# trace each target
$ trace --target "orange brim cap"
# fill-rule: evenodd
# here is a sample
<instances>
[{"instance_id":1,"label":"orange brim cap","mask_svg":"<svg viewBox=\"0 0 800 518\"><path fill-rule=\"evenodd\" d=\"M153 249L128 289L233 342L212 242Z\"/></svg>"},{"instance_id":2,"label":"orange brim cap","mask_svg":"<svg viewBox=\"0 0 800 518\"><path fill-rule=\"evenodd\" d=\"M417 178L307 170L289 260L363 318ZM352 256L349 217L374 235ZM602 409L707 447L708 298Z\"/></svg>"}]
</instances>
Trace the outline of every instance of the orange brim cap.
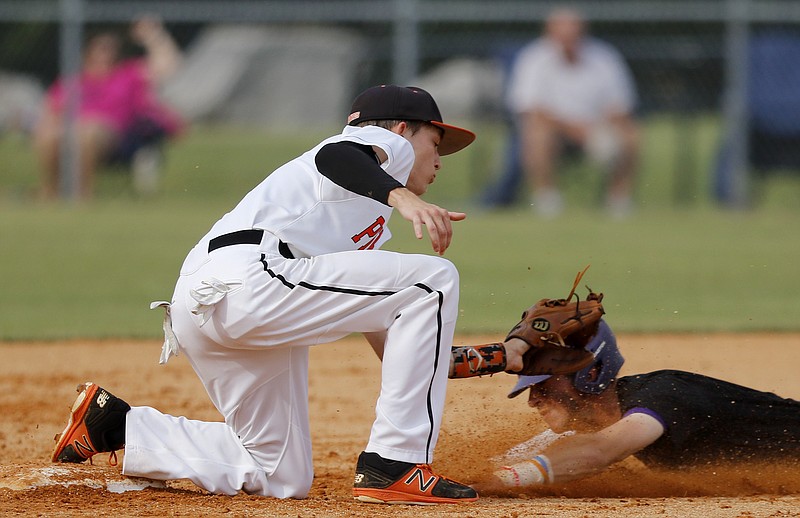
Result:
<instances>
[{"instance_id":1,"label":"orange brim cap","mask_svg":"<svg viewBox=\"0 0 800 518\"><path fill-rule=\"evenodd\" d=\"M430 121L430 123L442 129L444 133L439 145L439 153L441 156L450 155L463 149L477 139L475 133L466 129L436 121Z\"/></svg>"}]
</instances>

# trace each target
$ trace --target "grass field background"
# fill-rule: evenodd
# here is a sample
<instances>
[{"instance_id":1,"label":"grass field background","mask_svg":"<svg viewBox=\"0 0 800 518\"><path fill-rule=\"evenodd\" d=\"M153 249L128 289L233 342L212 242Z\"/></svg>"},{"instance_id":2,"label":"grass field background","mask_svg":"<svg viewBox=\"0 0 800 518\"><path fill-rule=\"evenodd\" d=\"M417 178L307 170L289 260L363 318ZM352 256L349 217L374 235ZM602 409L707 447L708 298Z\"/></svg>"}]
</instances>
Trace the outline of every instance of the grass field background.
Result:
<instances>
[{"instance_id":1,"label":"grass field background","mask_svg":"<svg viewBox=\"0 0 800 518\"><path fill-rule=\"evenodd\" d=\"M569 211L553 222L537 219L523 201L508 210L486 211L473 202L481 189L500 170L504 132L496 126L478 127L479 141L467 151L447 158L428 199L454 210L466 210L468 219L456 224L456 237L446 256L458 266L462 283L460 333L503 333L514 323L523 309L540 298L566 295L577 271L592 264L583 282L604 293L609 323L623 332L794 331L800 329L799 277L800 175L779 175L759 184L758 203L750 210L732 211L715 207L710 198L710 172L719 132L713 118L699 118L689 125L664 117L647 120L636 215L623 221L610 220L596 205L601 177L585 166L569 167L564 178ZM99 180L97 201L87 204L45 204L35 201L36 166L27 140L17 135L0 136L0 339L54 339L80 337L159 337L162 313L148 310L150 300L169 299L182 258L209 226L273 169L303 151L337 128L307 133L280 133L254 129L199 126L168 147L161 193L146 199L135 196L123 171L104 171ZM388 249L429 253L429 242L416 242L408 224L395 216Z\"/></svg>"}]
</instances>

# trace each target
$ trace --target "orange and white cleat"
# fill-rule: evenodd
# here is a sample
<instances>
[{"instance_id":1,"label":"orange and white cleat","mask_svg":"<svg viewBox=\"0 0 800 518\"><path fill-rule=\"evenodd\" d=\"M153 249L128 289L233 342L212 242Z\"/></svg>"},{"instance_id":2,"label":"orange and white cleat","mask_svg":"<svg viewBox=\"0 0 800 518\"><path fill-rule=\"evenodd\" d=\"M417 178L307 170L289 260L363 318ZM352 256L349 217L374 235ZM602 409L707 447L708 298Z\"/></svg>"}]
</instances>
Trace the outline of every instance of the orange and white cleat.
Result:
<instances>
[{"instance_id":1,"label":"orange and white cleat","mask_svg":"<svg viewBox=\"0 0 800 518\"><path fill-rule=\"evenodd\" d=\"M429 505L473 502L478 500L478 494L473 488L451 480L434 473L429 465L387 460L375 453L361 452L357 465L353 493L355 499L364 502L372 503Z\"/></svg>"},{"instance_id":2,"label":"orange and white cleat","mask_svg":"<svg viewBox=\"0 0 800 518\"><path fill-rule=\"evenodd\" d=\"M72 406L69 420L63 432L55 437L56 444L51 461L59 462L81 463L99 453L111 452L112 464L116 463L116 450L124 448L125 416L130 409L128 404L92 382L87 382L77 386L79 394Z\"/></svg>"}]
</instances>

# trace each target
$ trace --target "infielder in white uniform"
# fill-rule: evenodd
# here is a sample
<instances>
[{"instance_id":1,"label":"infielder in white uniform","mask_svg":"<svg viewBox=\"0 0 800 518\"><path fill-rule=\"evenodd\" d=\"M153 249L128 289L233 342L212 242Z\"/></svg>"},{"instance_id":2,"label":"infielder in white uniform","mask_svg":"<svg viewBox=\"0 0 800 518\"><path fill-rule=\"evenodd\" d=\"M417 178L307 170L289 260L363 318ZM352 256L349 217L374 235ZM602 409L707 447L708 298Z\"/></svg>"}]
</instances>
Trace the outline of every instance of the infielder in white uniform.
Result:
<instances>
[{"instance_id":1,"label":"infielder in white uniform","mask_svg":"<svg viewBox=\"0 0 800 518\"><path fill-rule=\"evenodd\" d=\"M420 200L441 167L440 157L465 148L476 136L467 130L444 124L434 98L419 88L386 85L370 88L356 98L345 129L273 172L213 226L186 257L171 302L155 303L166 308L165 339L161 363L180 352L189 360L225 422L202 422L166 415L150 407L133 407L91 382L81 385L69 421L54 450L53 462L81 462L100 452L112 452L125 446L122 474L159 480L189 479L209 492L232 495L239 491L281 498L304 498L314 479L308 413L308 347L334 341L354 332L362 332L382 360L382 383L370 438L358 460L353 493L357 499L370 502L441 503L477 500L474 489L437 475L430 467L441 424L459 294L459 275L451 262L437 256L404 254L378 250L391 237L387 224L394 208L412 224L418 239L426 228L435 253L443 254L452 240L452 222L466 217Z\"/></svg>"}]
</instances>

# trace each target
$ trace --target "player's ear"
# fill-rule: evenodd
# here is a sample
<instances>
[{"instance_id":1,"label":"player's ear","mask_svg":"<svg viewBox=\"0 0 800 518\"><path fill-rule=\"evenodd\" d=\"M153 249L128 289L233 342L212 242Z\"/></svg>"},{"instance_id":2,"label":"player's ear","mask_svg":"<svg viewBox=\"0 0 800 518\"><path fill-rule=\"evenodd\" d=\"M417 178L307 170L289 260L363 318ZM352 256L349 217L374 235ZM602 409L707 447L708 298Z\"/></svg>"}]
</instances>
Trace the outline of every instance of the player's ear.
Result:
<instances>
[{"instance_id":1,"label":"player's ear","mask_svg":"<svg viewBox=\"0 0 800 518\"><path fill-rule=\"evenodd\" d=\"M406 131L408 128L408 124L404 121L400 121L400 122L391 128L390 131L391 131L399 135L403 135Z\"/></svg>"}]
</instances>

